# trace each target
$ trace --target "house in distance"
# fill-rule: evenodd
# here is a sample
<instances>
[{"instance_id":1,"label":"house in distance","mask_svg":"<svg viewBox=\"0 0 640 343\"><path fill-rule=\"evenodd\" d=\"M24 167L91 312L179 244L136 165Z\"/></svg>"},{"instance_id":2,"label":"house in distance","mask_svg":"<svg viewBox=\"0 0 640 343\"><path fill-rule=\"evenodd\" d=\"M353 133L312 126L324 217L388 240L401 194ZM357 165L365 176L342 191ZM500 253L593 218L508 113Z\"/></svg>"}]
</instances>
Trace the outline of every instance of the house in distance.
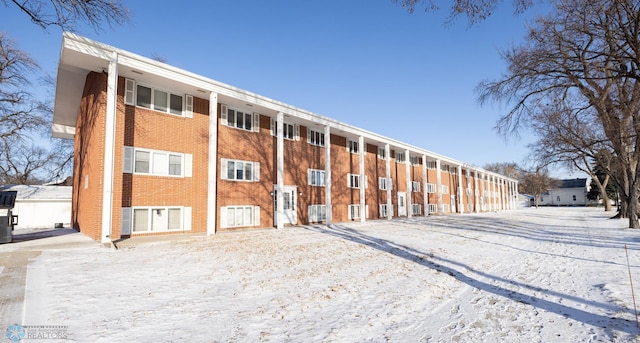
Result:
<instances>
[{"instance_id":1,"label":"house in distance","mask_svg":"<svg viewBox=\"0 0 640 343\"><path fill-rule=\"evenodd\" d=\"M72 225L92 238L106 242L128 236L188 232L202 232L210 235L220 231L248 228L281 228L286 225L359 221L440 214L507 210L515 207L518 184L516 180L365 130L147 58L70 33L64 33L58 70L52 133L54 137L73 139L75 143L72 207Z\"/></svg>"}]
</instances>

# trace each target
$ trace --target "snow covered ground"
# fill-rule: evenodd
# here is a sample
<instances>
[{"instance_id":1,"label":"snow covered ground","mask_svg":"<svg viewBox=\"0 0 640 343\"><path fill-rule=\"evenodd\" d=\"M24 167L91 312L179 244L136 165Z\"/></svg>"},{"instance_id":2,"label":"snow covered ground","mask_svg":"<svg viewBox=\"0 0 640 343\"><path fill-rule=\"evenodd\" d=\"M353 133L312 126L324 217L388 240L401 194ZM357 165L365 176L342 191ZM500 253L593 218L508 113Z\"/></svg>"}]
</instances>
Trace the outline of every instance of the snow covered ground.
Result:
<instances>
[{"instance_id":1,"label":"snow covered ground","mask_svg":"<svg viewBox=\"0 0 640 343\"><path fill-rule=\"evenodd\" d=\"M250 231L130 245L115 251L95 244L73 249L46 249L28 265L23 325L67 325L70 340L81 342L184 342L317 342L481 342L632 342L639 339L625 248L626 243L636 296L640 298L640 231L626 229L626 220L608 220L610 214L594 208L541 208L493 213L438 216L322 226L292 227L281 230Z\"/></svg>"}]
</instances>

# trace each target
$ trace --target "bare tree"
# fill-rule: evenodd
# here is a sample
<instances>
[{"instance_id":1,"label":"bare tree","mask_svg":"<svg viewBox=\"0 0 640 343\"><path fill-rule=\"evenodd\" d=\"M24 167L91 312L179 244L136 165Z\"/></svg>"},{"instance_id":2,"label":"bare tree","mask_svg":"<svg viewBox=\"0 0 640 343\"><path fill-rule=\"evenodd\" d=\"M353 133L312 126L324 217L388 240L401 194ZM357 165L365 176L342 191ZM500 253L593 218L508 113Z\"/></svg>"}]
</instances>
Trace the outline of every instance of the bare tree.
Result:
<instances>
[{"instance_id":1,"label":"bare tree","mask_svg":"<svg viewBox=\"0 0 640 343\"><path fill-rule=\"evenodd\" d=\"M499 132L506 133L514 132L535 118L548 102L564 103L574 110L581 109L584 114L592 117L592 122L597 124L621 167L621 198L627 205L629 227L636 228L640 227L638 220L640 175L638 165L640 161L640 150L636 150L640 136L640 38L640 5L637 1L625 0L610 1L602 0L562 0L557 3L554 11L550 15L538 19L529 32L524 43L504 53L503 57L508 65L508 70L498 81L485 81L478 86L481 104L491 100L508 103L512 109L501 118L497 125Z\"/></svg>"},{"instance_id":2,"label":"bare tree","mask_svg":"<svg viewBox=\"0 0 640 343\"><path fill-rule=\"evenodd\" d=\"M497 173L517 180L520 180L522 172L520 168L517 163L513 162L496 162L492 163L486 164L483 168L489 171Z\"/></svg>"},{"instance_id":3,"label":"bare tree","mask_svg":"<svg viewBox=\"0 0 640 343\"><path fill-rule=\"evenodd\" d=\"M499 0L451 0L449 6L449 16L446 22L449 22L461 15L466 16L470 24L475 24L486 19L496 11L501 1ZM427 12L432 12L440 9L439 1L431 0L392 0L392 2L398 4L409 11L410 13L414 13L417 8L422 8ZM512 0L512 4L514 9L514 13L518 14L523 12L532 6L537 1L533 0Z\"/></svg>"},{"instance_id":4,"label":"bare tree","mask_svg":"<svg viewBox=\"0 0 640 343\"><path fill-rule=\"evenodd\" d=\"M31 145L27 147L23 146L14 147L9 144L4 143L0 150L0 159L4 163L0 163L0 183L11 184L36 184L46 181L40 177L45 174L47 168L52 162L55 157L55 152L51 151L39 146Z\"/></svg>"},{"instance_id":5,"label":"bare tree","mask_svg":"<svg viewBox=\"0 0 640 343\"><path fill-rule=\"evenodd\" d=\"M523 171L519 183L519 190L520 192L534 196L535 202L535 206L538 208L540 196L550 189L557 187L557 181L549 176L549 171L545 168L537 168L533 171Z\"/></svg>"},{"instance_id":6,"label":"bare tree","mask_svg":"<svg viewBox=\"0 0 640 343\"><path fill-rule=\"evenodd\" d=\"M72 171L73 157L73 142L64 140L53 141L51 151L42 146L36 146L34 142L41 142L40 135L50 128L53 93L48 101L37 101L29 91L32 87L32 78L37 77L39 70L37 63L25 52L21 51L5 34L0 32L0 182L9 183L31 183L58 178ZM52 26L73 32L81 23L87 24L96 31L100 31L104 23L111 26L125 24L129 19L129 13L120 0L0 0L8 8L14 8L27 15L32 22L44 29ZM55 83L51 78L44 78L46 85L52 89Z\"/></svg>"},{"instance_id":7,"label":"bare tree","mask_svg":"<svg viewBox=\"0 0 640 343\"><path fill-rule=\"evenodd\" d=\"M5 34L0 33L0 140L22 140L29 131L41 129L46 123L44 111L45 107L42 103L36 101L28 91L30 87L29 76L37 74L38 66L35 61L31 59L29 55L17 48L14 42L9 39Z\"/></svg>"},{"instance_id":8,"label":"bare tree","mask_svg":"<svg viewBox=\"0 0 640 343\"><path fill-rule=\"evenodd\" d=\"M80 23L84 23L89 24L95 31L100 31L104 22L111 27L115 25L121 25L128 22L129 18L129 13L127 8L123 6L121 0L9 0L2 0L6 7L13 5L25 14L35 24L44 29L50 26L56 26L66 31L74 31Z\"/></svg>"},{"instance_id":9,"label":"bare tree","mask_svg":"<svg viewBox=\"0 0 640 343\"><path fill-rule=\"evenodd\" d=\"M609 152L611 148L607 139L602 132L602 128L596 120L597 116L592 113L593 109L572 108L564 101L556 103L542 105L541 110L533 114L530 123L533 132L538 136L538 140L529 146L532 152L533 159L545 166L559 164L570 170L578 170L586 173L591 177L603 196L605 211L611 211L611 206L605 190L610 178L611 155ZM606 174L597 173L594 169L593 161L605 168Z\"/></svg>"}]
</instances>

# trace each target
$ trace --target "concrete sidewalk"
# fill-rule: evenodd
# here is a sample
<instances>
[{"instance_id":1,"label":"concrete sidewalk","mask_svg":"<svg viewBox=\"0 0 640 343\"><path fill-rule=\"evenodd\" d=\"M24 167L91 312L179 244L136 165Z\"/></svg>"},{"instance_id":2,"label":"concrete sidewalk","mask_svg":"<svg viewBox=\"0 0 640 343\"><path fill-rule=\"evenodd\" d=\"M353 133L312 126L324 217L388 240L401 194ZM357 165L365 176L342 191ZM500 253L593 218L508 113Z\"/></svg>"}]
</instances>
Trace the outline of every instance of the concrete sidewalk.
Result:
<instances>
[{"instance_id":1,"label":"concrete sidewalk","mask_svg":"<svg viewBox=\"0 0 640 343\"><path fill-rule=\"evenodd\" d=\"M14 230L13 243L0 244L0 332L4 331L9 325L23 323L23 316L25 289L28 265L45 250L62 250L101 246L99 243L72 229L42 229L20 230Z\"/></svg>"}]
</instances>

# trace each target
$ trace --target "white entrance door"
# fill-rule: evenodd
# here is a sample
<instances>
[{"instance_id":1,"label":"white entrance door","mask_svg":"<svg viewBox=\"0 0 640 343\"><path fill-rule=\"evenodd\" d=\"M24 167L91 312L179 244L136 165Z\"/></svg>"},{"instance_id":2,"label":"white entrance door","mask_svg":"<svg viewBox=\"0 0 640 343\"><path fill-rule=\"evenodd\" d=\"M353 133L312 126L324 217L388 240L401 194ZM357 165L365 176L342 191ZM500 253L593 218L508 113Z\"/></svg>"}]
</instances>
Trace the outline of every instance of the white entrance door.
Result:
<instances>
[{"instance_id":1,"label":"white entrance door","mask_svg":"<svg viewBox=\"0 0 640 343\"><path fill-rule=\"evenodd\" d=\"M451 213L456 213L456 197L455 195L451 195L451 204L450 202L451 209Z\"/></svg>"},{"instance_id":2,"label":"white entrance door","mask_svg":"<svg viewBox=\"0 0 640 343\"><path fill-rule=\"evenodd\" d=\"M405 216L407 215L406 202L406 193L402 192L398 192L398 216Z\"/></svg>"},{"instance_id":3,"label":"white entrance door","mask_svg":"<svg viewBox=\"0 0 640 343\"><path fill-rule=\"evenodd\" d=\"M297 186L284 186L283 201L283 224L297 224L297 209L296 211L297 199L296 195L297 193ZM277 227L277 223L278 225L277 218L277 185L274 185L274 222Z\"/></svg>"}]
</instances>

